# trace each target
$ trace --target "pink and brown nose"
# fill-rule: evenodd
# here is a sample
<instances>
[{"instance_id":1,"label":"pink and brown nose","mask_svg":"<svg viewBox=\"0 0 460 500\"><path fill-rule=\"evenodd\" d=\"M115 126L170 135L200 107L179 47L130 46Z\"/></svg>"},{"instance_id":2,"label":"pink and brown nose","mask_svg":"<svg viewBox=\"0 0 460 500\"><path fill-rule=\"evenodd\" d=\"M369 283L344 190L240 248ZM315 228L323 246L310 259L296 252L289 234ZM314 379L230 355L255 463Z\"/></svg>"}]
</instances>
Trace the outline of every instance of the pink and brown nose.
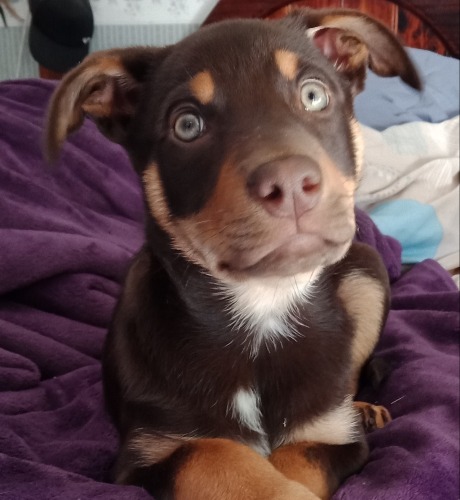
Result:
<instances>
[{"instance_id":1,"label":"pink and brown nose","mask_svg":"<svg viewBox=\"0 0 460 500\"><path fill-rule=\"evenodd\" d=\"M250 196L262 205L269 214L275 217L298 219L302 215L316 206L321 196L321 172L318 164L308 157L300 156L292 156L287 158L266 163L259 166L249 177L247 185Z\"/></svg>"}]
</instances>

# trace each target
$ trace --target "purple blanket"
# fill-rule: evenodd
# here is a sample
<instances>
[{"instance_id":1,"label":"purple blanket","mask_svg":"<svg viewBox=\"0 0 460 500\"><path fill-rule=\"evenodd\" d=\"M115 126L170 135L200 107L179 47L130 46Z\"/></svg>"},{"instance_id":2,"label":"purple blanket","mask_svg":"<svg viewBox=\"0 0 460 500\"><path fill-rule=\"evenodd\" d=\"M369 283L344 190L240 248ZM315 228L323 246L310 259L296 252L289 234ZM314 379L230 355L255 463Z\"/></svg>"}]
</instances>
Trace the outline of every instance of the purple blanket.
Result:
<instances>
[{"instance_id":1,"label":"purple blanket","mask_svg":"<svg viewBox=\"0 0 460 500\"><path fill-rule=\"evenodd\" d=\"M44 111L53 86L44 80L0 83L0 498L5 499L148 499L148 495L139 488L110 485L110 473L117 447L117 435L103 407L100 366L100 357L104 336L129 259L142 243L142 206L138 181L121 149L103 139L89 122L67 142L58 168L46 167L41 157ZM358 238L377 247L385 259L393 281L392 309L378 352L393 365L392 373L373 399L390 408L394 419L390 425L370 435L371 457L361 473L350 478L336 494L336 499L431 499L458 499L459 299L457 288L446 272L433 261L425 261L400 277L400 248L394 241L380 235L365 214L358 213Z\"/></svg>"}]
</instances>

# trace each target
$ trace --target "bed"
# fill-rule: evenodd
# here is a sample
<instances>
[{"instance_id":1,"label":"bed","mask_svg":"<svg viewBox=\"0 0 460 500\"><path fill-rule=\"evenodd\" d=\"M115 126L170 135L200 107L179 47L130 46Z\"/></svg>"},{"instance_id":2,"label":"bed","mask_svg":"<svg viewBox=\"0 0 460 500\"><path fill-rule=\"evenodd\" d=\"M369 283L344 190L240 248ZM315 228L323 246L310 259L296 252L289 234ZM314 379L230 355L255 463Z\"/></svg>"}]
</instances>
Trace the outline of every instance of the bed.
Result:
<instances>
[{"instance_id":1,"label":"bed","mask_svg":"<svg viewBox=\"0 0 460 500\"><path fill-rule=\"evenodd\" d=\"M45 164L41 155L44 112L55 83L43 79L0 82L0 499L149 499L142 489L111 484L111 471L117 447L117 435L103 407L100 362L103 339L130 259L143 242L143 211L138 180L121 148L103 139L89 120L66 144L59 164L52 168ZM376 352L392 365L391 373L379 389L363 388L363 399L388 406L394 418L390 425L369 435L371 452L369 461L360 473L349 478L333 498L346 500L456 499L459 491L459 293L454 278L458 264L458 60L449 56L458 56L458 33L450 26L458 22L458 5L454 2L432 3L420 0L394 3L354 1L355 5L395 22L395 30L415 49L410 49L425 81L425 90L420 96L393 79L383 80L370 75L366 90L357 100L357 113L366 140L365 172L357 200L357 239L376 247L385 261L392 284L391 314ZM223 0L209 16L208 21L239 15L256 17L278 16L293 7L278 1L251 2ZM312 0L310 4L325 4L329 2Z\"/></svg>"}]
</instances>

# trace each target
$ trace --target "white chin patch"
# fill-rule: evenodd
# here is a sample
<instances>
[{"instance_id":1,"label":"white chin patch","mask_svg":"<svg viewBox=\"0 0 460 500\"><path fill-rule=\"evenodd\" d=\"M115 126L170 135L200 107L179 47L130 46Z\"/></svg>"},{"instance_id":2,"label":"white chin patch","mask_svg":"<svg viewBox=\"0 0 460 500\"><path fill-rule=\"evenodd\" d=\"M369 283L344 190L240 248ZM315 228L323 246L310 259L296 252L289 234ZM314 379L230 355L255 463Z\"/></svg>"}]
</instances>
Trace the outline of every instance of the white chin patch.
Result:
<instances>
[{"instance_id":1,"label":"white chin patch","mask_svg":"<svg viewBox=\"0 0 460 500\"><path fill-rule=\"evenodd\" d=\"M228 309L232 317L232 327L236 330L247 330L244 348L249 349L251 357L256 357L262 345L273 352L283 340L295 340L299 335L297 328L301 323L297 316L297 306L304 301L308 301L310 296L314 293L316 279L320 276L321 268L311 273L307 273L287 278L250 280L244 283L228 285L224 284L219 292L227 299L229 304Z\"/></svg>"}]
</instances>

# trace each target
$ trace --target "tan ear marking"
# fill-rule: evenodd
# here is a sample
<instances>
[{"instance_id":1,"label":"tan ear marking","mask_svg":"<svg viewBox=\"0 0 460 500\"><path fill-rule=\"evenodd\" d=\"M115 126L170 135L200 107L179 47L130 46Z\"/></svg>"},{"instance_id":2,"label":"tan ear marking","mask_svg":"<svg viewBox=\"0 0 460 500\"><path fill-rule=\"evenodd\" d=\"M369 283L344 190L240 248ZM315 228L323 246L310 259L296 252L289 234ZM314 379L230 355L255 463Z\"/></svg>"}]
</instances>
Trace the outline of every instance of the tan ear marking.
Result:
<instances>
[{"instance_id":1,"label":"tan ear marking","mask_svg":"<svg viewBox=\"0 0 460 500\"><path fill-rule=\"evenodd\" d=\"M198 73L190 80L189 84L192 94L197 98L199 102L205 105L209 104L214 98L215 92L215 84L211 74L207 69Z\"/></svg>"},{"instance_id":2,"label":"tan ear marking","mask_svg":"<svg viewBox=\"0 0 460 500\"><path fill-rule=\"evenodd\" d=\"M281 73L287 80L291 81L296 77L299 63L298 58L296 54L290 51L282 49L279 49L274 52L274 56L276 64L278 68Z\"/></svg>"}]
</instances>

